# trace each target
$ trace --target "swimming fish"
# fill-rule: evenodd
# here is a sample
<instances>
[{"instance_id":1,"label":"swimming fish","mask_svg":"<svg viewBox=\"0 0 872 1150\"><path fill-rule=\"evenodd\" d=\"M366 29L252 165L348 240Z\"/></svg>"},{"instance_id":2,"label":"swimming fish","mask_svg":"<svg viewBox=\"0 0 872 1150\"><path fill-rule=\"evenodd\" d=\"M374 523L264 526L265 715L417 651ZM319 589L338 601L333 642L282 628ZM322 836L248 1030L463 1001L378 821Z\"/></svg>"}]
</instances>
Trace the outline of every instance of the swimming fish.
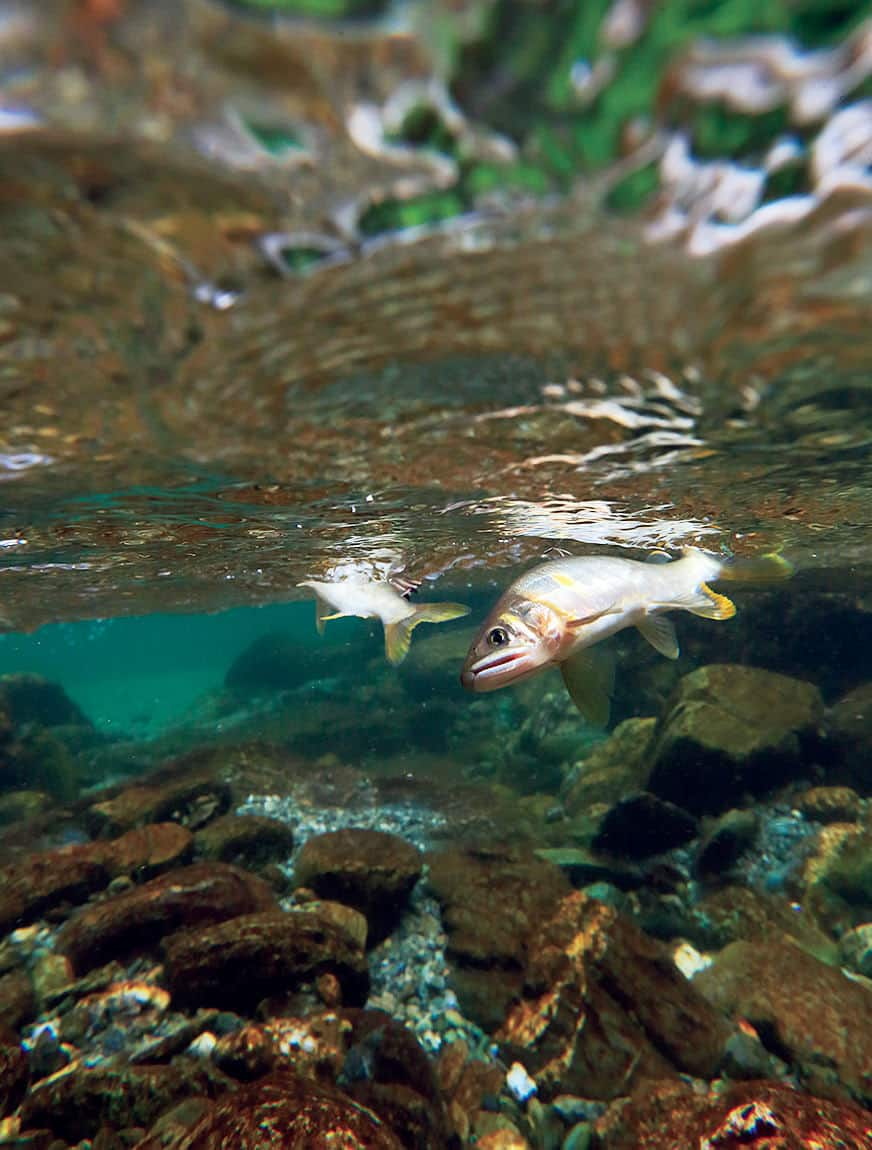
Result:
<instances>
[{"instance_id":1,"label":"swimming fish","mask_svg":"<svg viewBox=\"0 0 872 1150\"><path fill-rule=\"evenodd\" d=\"M323 633L325 623L330 620L350 616L379 619L383 624L387 659L393 664L399 664L407 655L413 629L423 622L439 623L469 614L469 607L455 603L411 604L406 596L418 585L404 579L398 584L404 593L400 593L390 579L374 579L352 574L347 577L328 582L304 581L297 586L313 589L316 597L316 623L319 633Z\"/></svg>"},{"instance_id":2,"label":"swimming fish","mask_svg":"<svg viewBox=\"0 0 872 1150\"><path fill-rule=\"evenodd\" d=\"M555 663L559 666L569 693L579 710L598 726L607 724L615 669L607 652L589 650L597 643L620 630L634 625L655 649L670 659L678 658L679 646L673 625L664 612L681 609L714 620L727 620L737 612L732 600L710 589L707 582L719 579L764 580L783 579L793 571L791 565L776 554L749 561L733 561L690 547L674 562L663 552L655 552L646 562L618 557L566 557L547 562L522 575L501 596L469 649L461 674L462 685L470 691L485 692L516 683Z\"/></svg>"}]
</instances>

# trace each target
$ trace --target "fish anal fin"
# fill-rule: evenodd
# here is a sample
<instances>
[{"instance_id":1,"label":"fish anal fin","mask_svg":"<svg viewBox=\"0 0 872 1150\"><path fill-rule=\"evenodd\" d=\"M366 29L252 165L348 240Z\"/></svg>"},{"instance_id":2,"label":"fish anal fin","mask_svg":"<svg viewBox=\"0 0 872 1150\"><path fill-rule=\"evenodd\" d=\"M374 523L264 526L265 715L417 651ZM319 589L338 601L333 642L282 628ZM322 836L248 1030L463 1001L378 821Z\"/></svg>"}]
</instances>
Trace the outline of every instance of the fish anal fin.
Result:
<instances>
[{"instance_id":1,"label":"fish anal fin","mask_svg":"<svg viewBox=\"0 0 872 1150\"><path fill-rule=\"evenodd\" d=\"M470 608L464 605L453 603L434 603L416 605L407 616L395 622L384 624L386 658L394 665L401 663L408 652L413 629L423 622L438 623L464 616L469 613Z\"/></svg>"},{"instance_id":2,"label":"fish anal fin","mask_svg":"<svg viewBox=\"0 0 872 1150\"><path fill-rule=\"evenodd\" d=\"M714 591L704 583L699 585L696 597L685 605L687 610L701 617L717 620L724 620L732 618L736 613L736 606L729 598Z\"/></svg>"},{"instance_id":3,"label":"fish anal fin","mask_svg":"<svg viewBox=\"0 0 872 1150\"><path fill-rule=\"evenodd\" d=\"M615 663L613 653L606 648L587 648L572 655L560 664L561 673L568 692L578 710L594 725L605 727L609 720L611 697L613 692Z\"/></svg>"},{"instance_id":4,"label":"fish anal fin","mask_svg":"<svg viewBox=\"0 0 872 1150\"><path fill-rule=\"evenodd\" d=\"M673 624L665 615L650 614L637 623L637 628L645 639L660 653L670 659L676 659L680 652L679 645Z\"/></svg>"}]
</instances>

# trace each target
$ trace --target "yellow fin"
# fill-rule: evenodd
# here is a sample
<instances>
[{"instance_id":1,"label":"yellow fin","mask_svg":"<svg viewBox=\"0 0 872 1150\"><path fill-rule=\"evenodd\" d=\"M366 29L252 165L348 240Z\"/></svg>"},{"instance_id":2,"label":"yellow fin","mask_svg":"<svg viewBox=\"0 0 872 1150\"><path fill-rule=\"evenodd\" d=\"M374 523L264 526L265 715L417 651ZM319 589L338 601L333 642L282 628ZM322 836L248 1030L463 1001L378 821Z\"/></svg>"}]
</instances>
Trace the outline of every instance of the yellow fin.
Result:
<instances>
[{"instance_id":1,"label":"yellow fin","mask_svg":"<svg viewBox=\"0 0 872 1150\"><path fill-rule=\"evenodd\" d=\"M756 583L769 583L785 581L795 573L795 566L777 552L773 552L753 558L735 558L726 563L716 578L730 581Z\"/></svg>"},{"instance_id":2,"label":"yellow fin","mask_svg":"<svg viewBox=\"0 0 872 1150\"><path fill-rule=\"evenodd\" d=\"M698 589L698 597L686 604L686 609L698 616L716 620L725 620L733 617L736 613L736 606L729 598L714 591L705 583L701 583Z\"/></svg>"},{"instance_id":3,"label":"yellow fin","mask_svg":"<svg viewBox=\"0 0 872 1150\"><path fill-rule=\"evenodd\" d=\"M609 648L595 647L579 651L560 664L561 673L566 687L576 707L592 724L605 727L609 721L611 696L613 692L615 665L613 652Z\"/></svg>"},{"instance_id":4,"label":"yellow fin","mask_svg":"<svg viewBox=\"0 0 872 1150\"><path fill-rule=\"evenodd\" d=\"M397 622L384 624L386 656L389 662L395 665L403 661L409 649L412 632L417 625L424 622L438 623L464 616L469 613L470 607L454 603L417 604L410 614Z\"/></svg>"}]
</instances>

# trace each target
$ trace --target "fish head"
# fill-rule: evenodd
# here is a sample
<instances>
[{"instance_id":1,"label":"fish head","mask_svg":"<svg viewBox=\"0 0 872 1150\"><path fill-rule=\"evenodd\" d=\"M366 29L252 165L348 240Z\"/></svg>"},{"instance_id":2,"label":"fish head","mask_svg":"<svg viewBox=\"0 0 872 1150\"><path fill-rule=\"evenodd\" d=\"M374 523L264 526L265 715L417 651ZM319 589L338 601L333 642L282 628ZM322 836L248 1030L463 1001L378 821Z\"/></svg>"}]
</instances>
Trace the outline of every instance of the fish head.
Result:
<instances>
[{"instance_id":1,"label":"fish head","mask_svg":"<svg viewBox=\"0 0 872 1150\"><path fill-rule=\"evenodd\" d=\"M528 677L554 661L564 640L566 630L558 613L548 606L529 599L521 599L498 605L488 617L469 649L461 673L461 683L466 689L477 692L491 691Z\"/></svg>"}]
</instances>

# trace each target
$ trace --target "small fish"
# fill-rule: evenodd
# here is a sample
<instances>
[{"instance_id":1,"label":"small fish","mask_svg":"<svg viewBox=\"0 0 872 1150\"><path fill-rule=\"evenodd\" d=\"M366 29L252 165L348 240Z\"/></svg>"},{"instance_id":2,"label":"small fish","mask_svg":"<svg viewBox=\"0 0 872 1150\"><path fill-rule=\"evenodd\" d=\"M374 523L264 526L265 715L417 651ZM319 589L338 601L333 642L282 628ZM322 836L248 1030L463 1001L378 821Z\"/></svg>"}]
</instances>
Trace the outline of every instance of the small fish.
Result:
<instances>
[{"instance_id":1,"label":"small fish","mask_svg":"<svg viewBox=\"0 0 872 1150\"><path fill-rule=\"evenodd\" d=\"M464 616L470 612L468 607L454 603L411 604L406 597L417 585L406 579L401 583L402 595L390 580L351 576L328 582L305 581L297 585L313 589L316 597L316 623L319 633L323 633L325 621L350 616L380 619L384 628L386 657L393 664L399 664L408 653L412 631L418 624L426 622L437 623Z\"/></svg>"},{"instance_id":2,"label":"small fish","mask_svg":"<svg viewBox=\"0 0 872 1150\"><path fill-rule=\"evenodd\" d=\"M664 612L681 609L706 618L725 621L737 612L733 602L707 585L718 578L750 581L782 579L791 574L792 566L776 554L738 563L690 547L674 562L664 552L656 552L645 562L617 557L566 557L547 562L522 575L505 592L490 613L469 650L460 676L463 687L481 693L516 683L553 664L559 665L566 687L579 710L598 726L607 724L614 677L614 663L608 652L589 650L597 643L620 630L634 625L659 652L672 660L678 657L679 647L674 628Z\"/></svg>"}]
</instances>

